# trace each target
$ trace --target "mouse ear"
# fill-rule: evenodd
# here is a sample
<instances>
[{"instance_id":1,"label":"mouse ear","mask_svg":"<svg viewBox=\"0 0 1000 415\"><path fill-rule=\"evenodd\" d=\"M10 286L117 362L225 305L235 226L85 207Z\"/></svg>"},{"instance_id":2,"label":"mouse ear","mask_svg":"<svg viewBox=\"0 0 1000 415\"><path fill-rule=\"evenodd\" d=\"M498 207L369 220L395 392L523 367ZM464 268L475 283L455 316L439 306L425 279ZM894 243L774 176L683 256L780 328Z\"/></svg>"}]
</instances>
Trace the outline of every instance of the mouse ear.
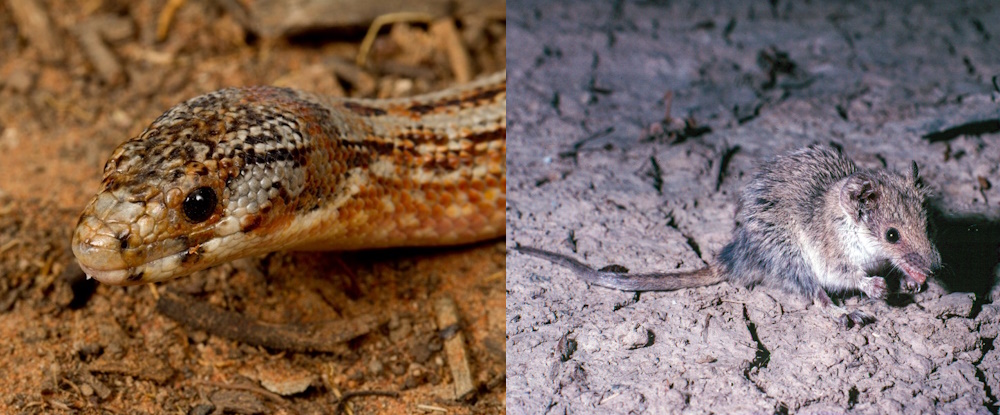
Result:
<instances>
[{"instance_id":1,"label":"mouse ear","mask_svg":"<svg viewBox=\"0 0 1000 415\"><path fill-rule=\"evenodd\" d=\"M911 173L909 178L912 185L920 191L923 192L926 186L923 180L919 175L919 171L917 163L914 161L912 161L911 168Z\"/></svg>"},{"instance_id":2,"label":"mouse ear","mask_svg":"<svg viewBox=\"0 0 1000 415\"><path fill-rule=\"evenodd\" d=\"M847 179L841 190L840 201L847 212L856 212L856 219L862 219L878 200L879 194L875 187L874 179L863 173L856 173Z\"/></svg>"}]
</instances>

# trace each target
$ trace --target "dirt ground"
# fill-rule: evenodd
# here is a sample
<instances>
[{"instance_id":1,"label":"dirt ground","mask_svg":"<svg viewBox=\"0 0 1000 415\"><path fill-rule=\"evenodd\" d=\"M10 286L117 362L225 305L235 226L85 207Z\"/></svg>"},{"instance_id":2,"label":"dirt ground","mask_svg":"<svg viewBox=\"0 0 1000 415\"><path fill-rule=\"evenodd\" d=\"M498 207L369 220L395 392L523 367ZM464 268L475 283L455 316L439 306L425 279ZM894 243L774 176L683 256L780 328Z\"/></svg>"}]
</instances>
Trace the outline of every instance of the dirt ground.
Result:
<instances>
[{"instance_id":1,"label":"dirt ground","mask_svg":"<svg viewBox=\"0 0 1000 415\"><path fill-rule=\"evenodd\" d=\"M502 413L505 407L504 284L505 248L500 240L451 249L393 250L353 253L282 253L216 268L158 286L122 288L89 283L74 265L68 242L81 208L97 192L104 162L118 144L135 135L166 109L188 98L223 87L271 83L320 93L365 97L404 96L441 89L461 79L505 69L505 7L503 1L423 2L353 2L358 9L321 10L315 1L230 1L0 0L0 356L0 413L189 414L230 413L324 414L329 413ZM211 306L209 313L230 314L271 327L336 327L346 332L317 334L344 338L325 352L297 352L250 346L179 323L157 310L158 298L183 298L181 309ZM354 62L373 17L398 10L399 5L428 14L431 20L404 22L381 31L360 68ZM471 392L457 391L452 352L438 318L457 318L471 377Z\"/></svg>"},{"instance_id":2,"label":"dirt ground","mask_svg":"<svg viewBox=\"0 0 1000 415\"><path fill-rule=\"evenodd\" d=\"M745 2L725 0L683 2L517 1L509 3L508 29L513 47L508 49L509 115L506 329L508 408L512 413L878 413L997 413L1000 390L1000 353L994 343L1000 327L1000 293L996 277L1000 243L1000 50L1000 6L995 2ZM636 273L703 268L729 239L738 192L763 162L784 151L817 142L837 144L862 167L908 171L912 159L934 193L929 202L944 267L919 295L895 294L882 302L851 294L838 299L846 307L875 315L874 324L846 329L808 303L778 290L720 285L679 291L635 294L586 285L565 268L511 250L518 244L559 251L597 268L616 263Z\"/></svg>"}]
</instances>

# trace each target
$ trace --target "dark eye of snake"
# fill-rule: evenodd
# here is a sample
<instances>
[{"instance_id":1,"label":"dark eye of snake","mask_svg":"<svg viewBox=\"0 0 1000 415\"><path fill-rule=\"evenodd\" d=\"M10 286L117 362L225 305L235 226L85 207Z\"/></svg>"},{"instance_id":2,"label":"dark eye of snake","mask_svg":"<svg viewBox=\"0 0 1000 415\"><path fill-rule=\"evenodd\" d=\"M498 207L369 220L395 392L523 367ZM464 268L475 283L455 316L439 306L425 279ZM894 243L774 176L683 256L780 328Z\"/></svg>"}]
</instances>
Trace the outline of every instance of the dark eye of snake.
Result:
<instances>
[{"instance_id":1,"label":"dark eye of snake","mask_svg":"<svg viewBox=\"0 0 1000 415\"><path fill-rule=\"evenodd\" d=\"M894 244L898 242L900 236L898 230L894 228L889 228L886 232L885 237L887 241Z\"/></svg>"},{"instance_id":2,"label":"dark eye of snake","mask_svg":"<svg viewBox=\"0 0 1000 415\"><path fill-rule=\"evenodd\" d=\"M192 222L197 223L207 220L213 213L218 200L215 191L209 187L199 187L190 192L185 198L182 205L185 216Z\"/></svg>"}]
</instances>

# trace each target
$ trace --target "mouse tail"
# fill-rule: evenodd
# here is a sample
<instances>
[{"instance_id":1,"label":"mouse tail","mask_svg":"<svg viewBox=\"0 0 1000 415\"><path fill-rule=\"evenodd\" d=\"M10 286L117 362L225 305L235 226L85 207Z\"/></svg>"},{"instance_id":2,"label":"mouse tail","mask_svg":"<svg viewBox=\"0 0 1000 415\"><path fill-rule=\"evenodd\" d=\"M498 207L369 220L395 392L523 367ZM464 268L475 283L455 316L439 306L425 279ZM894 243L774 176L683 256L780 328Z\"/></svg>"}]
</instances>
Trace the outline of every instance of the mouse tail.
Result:
<instances>
[{"instance_id":1,"label":"mouse tail","mask_svg":"<svg viewBox=\"0 0 1000 415\"><path fill-rule=\"evenodd\" d=\"M722 282L724 279L712 266L690 271L643 273L631 274L626 271L608 270L596 270L585 264L565 255L527 246L518 246L513 250L547 260L570 269L581 279L591 284L626 291L667 291L712 285Z\"/></svg>"}]
</instances>

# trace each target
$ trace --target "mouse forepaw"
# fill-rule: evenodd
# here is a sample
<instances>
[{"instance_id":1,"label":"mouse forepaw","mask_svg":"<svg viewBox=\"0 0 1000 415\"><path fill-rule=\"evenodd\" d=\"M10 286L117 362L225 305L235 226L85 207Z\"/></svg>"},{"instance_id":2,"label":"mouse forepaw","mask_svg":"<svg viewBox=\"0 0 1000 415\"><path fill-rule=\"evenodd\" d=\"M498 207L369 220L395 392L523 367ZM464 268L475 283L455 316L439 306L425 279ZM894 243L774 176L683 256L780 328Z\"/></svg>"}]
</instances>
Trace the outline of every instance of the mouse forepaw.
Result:
<instances>
[{"instance_id":1,"label":"mouse forepaw","mask_svg":"<svg viewBox=\"0 0 1000 415\"><path fill-rule=\"evenodd\" d=\"M864 289L865 294L871 298L882 299L887 296L887 285L885 279L881 277L870 277L866 282L865 291Z\"/></svg>"},{"instance_id":2,"label":"mouse forepaw","mask_svg":"<svg viewBox=\"0 0 1000 415\"><path fill-rule=\"evenodd\" d=\"M861 311L853 311L853 312L841 314L837 321L846 329L852 328L854 326L862 327L869 324L874 323L875 319L873 316Z\"/></svg>"},{"instance_id":3,"label":"mouse forepaw","mask_svg":"<svg viewBox=\"0 0 1000 415\"><path fill-rule=\"evenodd\" d=\"M870 277L863 279L861 289L869 298L884 299L887 295L887 285L885 279L881 277L876 276L874 277Z\"/></svg>"},{"instance_id":4,"label":"mouse forepaw","mask_svg":"<svg viewBox=\"0 0 1000 415\"><path fill-rule=\"evenodd\" d=\"M913 280L908 277L900 278L900 290L909 293L917 293L921 292L923 285Z\"/></svg>"}]
</instances>

